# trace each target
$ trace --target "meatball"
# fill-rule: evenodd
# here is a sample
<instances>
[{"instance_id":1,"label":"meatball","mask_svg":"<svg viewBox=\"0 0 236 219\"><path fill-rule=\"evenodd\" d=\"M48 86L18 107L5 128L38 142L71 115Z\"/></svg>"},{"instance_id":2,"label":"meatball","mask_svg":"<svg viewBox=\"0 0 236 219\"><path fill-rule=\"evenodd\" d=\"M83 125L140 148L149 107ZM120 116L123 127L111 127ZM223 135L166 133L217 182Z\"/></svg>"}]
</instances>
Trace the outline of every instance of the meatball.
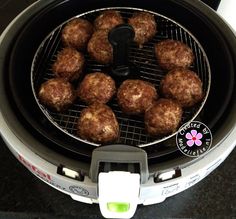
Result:
<instances>
[{"instance_id":1,"label":"meatball","mask_svg":"<svg viewBox=\"0 0 236 219\"><path fill-rule=\"evenodd\" d=\"M149 13L145 12L137 12L139 13L134 13L134 14L130 19L129 17L128 23L133 27L135 32L135 36L134 41L140 45L140 47L145 43L155 36L155 35L157 32L157 26L153 15Z\"/></svg>"},{"instance_id":2,"label":"meatball","mask_svg":"<svg viewBox=\"0 0 236 219\"><path fill-rule=\"evenodd\" d=\"M178 69L174 69L167 73L167 74L162 80L160 84L161 90L164 97L173 99L177 101L184 107L190 107L201 101L204 95L203 94L202 82L195 72L192 71L187 69L179 68Z\"/></svg>"},{"instance_id":3,"label":"meatball","mask_svg":"<svg viewBox=\"0 0 236 219\"><path fill-rule=\"evenodd\" d=\"M84 66L85 60L83 54L72 48L68 47L66 47L57 54L56 60L53 64L52 66L52 70L54 73L56 77L60 77L65 79L69 81L73 81L77 79L78 79L82 72Z\"/></svg>"},{"instance_id":4,"label":"meatball","mask_svg":"<svg viewBox=\"0 0 236 219\"><path fill-rule=\"evenodd\" d=\"M118 11L112 10L109 10L102 12L101 15L100 15L96 18L94 22L94 26L96 30L106 29L110 30L116 26L124 23L124 21L122 17Z\"/></svg>"},{"instance_id":5,"label":"meatball","mask_svg":"<svg viewBox=\"0 0 236 219\"><path fill-rule=\"evenodd\" d=\"M97 30L92 36L88 44L88 52L93 59L102 64L108 64L112 62L113 58L113 52L112 47L108 40L108 30Z\"/></svg>"},{"instance_id":6,"label":"meatball","mask_svg":"<svg viewBox=\"0 0 236 219\"><path fill-rule=\"evenodd\" d=\"M55 111L60 112L66 110L74 101L76 97L75 92L72 85L70 83L65 80L61 78L54 78L42 83L38 93L39 101L44 105Z\"/></svg>"},{"instance_id":7,"label":"meatball","mask_svg":"<svg viewBox=\"0 0 236 219\"><path fill-rule=\"evenodd\" d=\"M139 80L125 80L121 85L118 90L117 95L117 100L119 105L124 113L131 114L140 114L144 113L146 109L150 107L155 100L157 100L158 96L158 95L154 86L150 83L145 81Z\"/></svg>"},{"instance_id":8,"label":"meatball","mask_svg":"<svg viewBox=\"0 0 236 219\"><path fill-rule=\"evenodd\" d=\"M170 70L174 68L179 67L187 68L192 64L194 60L194 56L192 50L185 44L181 42L176 40L172 40L168 39L155 44L155 52L157 60L159 64L163 69Z\"/></svg>"},{"instance_id":9,"label":"meatball","mask_svg":"<svg viewBox=\"0 0 236 219\"><path fill-rule=\"evenodd\" d=\"M79 18L75 18L67 23L63 29L62 32L62 42L63 42L65 46L70 46L75 48L79 50L82 50L86 48L87 46L87 44L92 35L93 31L93 26L89 21Z\"/></svg>"},{"instance_id":10,"label":"meatball","mask_svg":"<svg viewBox=\"0 0 236 219\"><path fill-rule=\"evenodd\" d=\"M103 73L95 72L97 73L93 73L87 74L79 86L78 90L78 94L79 98L87 104L100 103L107 103L112 97L115 94L116 88L114 80L109 76Z\"/></svg>"},{"instance_id":11,"label":"meatball","mask_svg":"<svg viewBox=\"0 0 236 219\"><path fill-rule=\"evenodd\" d=\"M170 99L160 99L152 105L145 113L144 122L145 122L145 126L147 133L153 136L160 136L170 134L176 131L179 126L183 112L181 106L176 102Z\"/></svg>"},{"instance_id":12,"label":"meatball","mask_svg":"<svg viewBox=\"0 0 236 219\"><path fill-rule=\"evenodd\" d=\"M102 144L113 142L117 140L119 136L119 126L116 118L111 108L103 104L94 104L82 110L80 117L78 120L77 129L77 134L83 139L97 143L104 143Z\"/></svg>"}]
</instances>

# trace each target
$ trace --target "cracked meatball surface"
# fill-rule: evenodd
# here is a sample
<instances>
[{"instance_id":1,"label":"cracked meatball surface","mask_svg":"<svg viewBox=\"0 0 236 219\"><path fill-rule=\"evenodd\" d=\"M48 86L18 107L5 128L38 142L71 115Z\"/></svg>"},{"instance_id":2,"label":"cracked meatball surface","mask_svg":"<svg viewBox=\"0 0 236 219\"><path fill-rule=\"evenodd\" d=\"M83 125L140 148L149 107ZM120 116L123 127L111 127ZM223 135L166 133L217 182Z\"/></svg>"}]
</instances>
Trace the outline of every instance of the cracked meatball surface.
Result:
<instances>
[{"instance_id":1,"label":"cracked meatball surface","mask_svg":"<svg viewBox=\"0 0 236 219\"><path fill-rule=\"evenodd\" d=\"M133 27L135 34L135 36L134 41L141 46L152 38L154 37L157 32L157 26L153 15L147 12L136 12L138 13L134 13L134 15L130 18L128 20L128 24L129 24Z\"/></svg>"},{"instance_id":2,"label":"cracked meatball surface","mask_svg":"<svg viewBox=\"0 0 236 219\"><path fill-rule=\"evenodd\" d=\"M78 136L85 140L87 140L96 143L103 143L101 144L109 143L113 142L117 140L119 136L119 126L116 118L114 113L113 112L110 107L109 107L104 104L93 104L82 110L80 116L78 120L77 128L77 132Z\"/></svg>"},{"instance_id":3,"label":"cracked meatball surface","mask_svg":"<svg viewBox=\"0 0 236 219\"><path fill-rule=\"evenodd\" d=\"M53 78L43 83L40 88L38 94L39 99L41 103L47 107L48 107L53 110L59 112L66 110L74 101L76 97L75 92L72 85L68 82L63 79L59 78Z\"/></svg>"},{"instance_id":4,"label":"cracked meatball surface","mask_svg":"<svg viewBox=\"0 0 236 219\"><path fill-rule=\"evenodd\" d=\"M75 18L67 23L63 29L62 32L62 41L66 47L67 46L73 47L79 50L82 50L86 48L87 46L87 44L92 35L93 31L93 26L89 21L79 18Z\"/></svg>"},{"instance_id":5,"label":"cracked meatball surface","mask_svg":"<svg viewBox=\"0 0 236 219\"><path fill-rule=\"evenodd\" d=\"M196 73L190 70L181 68L171 70L162 80L160 85L162 94L164 95L164 97L173 99L177 101L184 107L190 107L194 105L202 100L204 96L202 85L202 83L200 79Z\"/></svg>"},{"instance_id":6,"label":"cracked meatball surface","mask_svg":"<svg viewBox=\"0 0 236 219\"><path fill-rule=\"evenodd\" d=\"M152 105L145 113L145 119L144 117L145 125L145 126L147 133L153 136L160 136L170 134L176 131L179 126L183 112L181 106L176 102L172 100L168 99L160 99Z\"/></svg>"},{"instance_id":7,"label":"cracked meatball surface","mask_svg":"<svg viewBox=\"0 0 236 219\"><path fill-rule=\"evenodd\" d=\"M170 70L179 67L187 68L190 67L194 60L194 56L192 50L185 44L181 42L176 40L172 40L168 39L169 40L165 40L158 42L160 43L155 44L155 53L157 60L159 64L163 69Z\"/></svg>"},{"instance_id":8,"label":"cracked meatball surface","mask_svg":"<svg viewBox=\"0 0 236 219\"><path fill-rule=\"evenodd\" d=\"M64 78L65 79L69 81L73 81L78 79L82 72L84 67L85 60L83 54L79 52L75 49L70 47L67 47L63 49L57 54L56 60L53 64L52 66L52 70L54 73L56 77Z\"/></svg>"},{"instance_id":9,"label":"cracked meatball surface","mask_svg":"<svg viewBox=\"0 0 236 219\"><path fill-rule=\"evenodd\" d=\"M103 12L95 19L94 24L94 26L96 30L106 29L110 30L116 26L124 23L124 21L122 17L118 11L112 10L108 10Z\"/></svg>"},{"instance_id":10,"label":"cracked meatball surface","mask_svg":"<svg viewBox=\"0 0 236 219\"><path fill-rule=\"evenodd\" d=\"M132 80L128 79L123 82L119 88L117 94L117 100L119 105L124 113L131 114L140 114L144 113L147 108L150 107L155 100L157 100L158 96L154 85L148 82L140 80Z\"/></svg>"},{"instance_id":11,"label":"cracked meatball surface","mask_svg":"<svg viewBox=\"0 0 236 219\"><path fill-rule=\"evenodd\" d=\"M116 88L114 80L108 75L98 72L93 73L87 74L79 86L77 94L81 100L88 104L99 103L107 103L112 97L115 93L116 92Z\"/></svg>"},{"instance_id":12,"label":"cracked meatball surface","mask_svg":"<svg viewBox=\"0 0 236 219\"><path fill-rule=\"evenodd\" d=\"M112 63L113 57L113 50L111 44L109 43L108 36L108 30L99 30L95 32L94 32L88 44L88 48L87 49L90 56L99 63L103 64L107 64Z\"/></svg>"}]
</instances>

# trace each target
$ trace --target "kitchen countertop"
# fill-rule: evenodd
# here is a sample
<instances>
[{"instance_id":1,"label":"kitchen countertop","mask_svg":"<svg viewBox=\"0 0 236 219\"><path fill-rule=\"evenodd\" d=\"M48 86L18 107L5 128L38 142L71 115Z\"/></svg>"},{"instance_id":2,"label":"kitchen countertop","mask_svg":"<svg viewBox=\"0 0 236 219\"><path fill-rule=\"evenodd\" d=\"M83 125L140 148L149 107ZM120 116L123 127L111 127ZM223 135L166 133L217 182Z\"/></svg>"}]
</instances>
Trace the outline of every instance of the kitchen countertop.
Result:
<instances>
[{"instance_id":1,"label":"kitchen countertop","mask_svg":"<svg viewBox=\"0 0 236 219\"><path fill-rule=\"evenodd\" d=\"M68 196L52 188L34 176L21 164L15 159L6 146L0 137L0 218L91 218L102 218L97 204L90 205L74 201ZM236 165L235 167L236 154L235 149L228 158L214 172L194 186L177 195L167 198L165 202L159 204L148 206L139 205L134 218L226 218L236 218ZM21 11L35 0L17 0L17 4L15 0L0 0L0 32L4 29L9 22Z\"/></svg>"}]
</instances>

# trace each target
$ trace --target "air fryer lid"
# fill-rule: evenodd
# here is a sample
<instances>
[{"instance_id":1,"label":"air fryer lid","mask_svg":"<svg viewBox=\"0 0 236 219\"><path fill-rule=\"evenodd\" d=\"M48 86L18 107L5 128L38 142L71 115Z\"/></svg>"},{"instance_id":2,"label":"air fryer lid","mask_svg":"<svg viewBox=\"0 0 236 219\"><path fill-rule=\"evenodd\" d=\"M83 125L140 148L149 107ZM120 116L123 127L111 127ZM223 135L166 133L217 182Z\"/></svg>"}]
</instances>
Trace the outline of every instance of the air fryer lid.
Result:
<instances>
[{"instance_id":1,"label":"air fryer lid","mask_svg":"<svg viewBox=\"0 0 236 219\"><path fill-rule=\"evenodd\" d=\"M142 1L129 2L125 1L102 1L96 2L89 0L84 3L80 2L79 7L77 1L52 1L45 3L38 2L38 8L34 7L30 13L25 13L23 17L23 22L13 31L13 35L8 38L8 46L4 52L12 55L4 57L4 65L1 65L1 76L4 82L1 86L1 103L7 103L1 106L2 113L9 119L11 113L18 116L16 123L20 121L20 125L28 128L28 132L32 135L37 136L34 141L42 141L45 145L54 149L61 146L71 152L89 157L93 148L90 146L66 137L63 133L57 131L49 124L40 110L36 106L30 85L30 68L33 58L38 46L48 34L53 29L66 20L78 14L98 8L121 6L140 8L148 10L152 10L171 18L187 28L199 41L205 50L210 62L212 73L212 85L210 95L205 105L203 114L201 115L202 121L208 125L213 132L214 146L227 135L235 124L235 117L233 113L235 109L234 77L235 69L235 51L231 48L235 48L235 39L232 33L213 12L198 1L191 3L187 1L150 1L144 5ZM175 145L171 147L159 147L146 149L149 158L154 158L163 152L175 153L176 147ZM8 119L10 125L13 129L16 125ZM45 139L46 133L50 133L50 139ZM27 141L23 136L19 136L23 141ZM3 72L9 72L9 74L3 74Z\"/></svg>"}]
</instances>

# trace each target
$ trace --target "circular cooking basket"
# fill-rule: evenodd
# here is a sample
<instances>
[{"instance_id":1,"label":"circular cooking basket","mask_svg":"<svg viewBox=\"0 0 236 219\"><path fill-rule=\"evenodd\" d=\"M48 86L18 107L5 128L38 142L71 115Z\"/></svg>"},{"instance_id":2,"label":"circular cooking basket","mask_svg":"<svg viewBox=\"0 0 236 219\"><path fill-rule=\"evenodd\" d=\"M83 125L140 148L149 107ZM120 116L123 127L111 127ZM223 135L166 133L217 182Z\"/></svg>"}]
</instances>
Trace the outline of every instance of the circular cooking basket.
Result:
<instances>
[{"instance_id":1,"label":"circular cooking basket","mask_svg":"<svg viewBox=\"0 0 236 219\"><path fill-rule=\"evenodd\" d=\"M196 72L202 81L203 85L203 90L205 95L202 102L189 109L185 109L182 118L180 125L195 119L202 109L207 99L210 90L211 78L211 74L209 62L206 54L203 48L197 40L189 31L179 24L172 20L160 14L150 11L146 11L154 15L157 25L158 31L154 38L145 44L140 48L134 43L131 45L129 57L129 61L139 68L140 72L140 79L150 82L155 85L156 89L159 89L160 82L166 73L158 64L154 52L154 44L162 40L169 39L173 39L178 40L188 45L193 51L195 58L194 64L189 68ZM43 106L39 101L37 96L40 85L45 81L54 77L51 67L56 58L57 53L64 47L61 41L61 31L64 26L69 20L68 20L53 30L43 41L37 50L32 63L31 70L31 82L33 93L38 105L49 121L56 127L69 136L83 142L96 146L100 145L79 138L76 134L77 121L80 115L81 110L87 106L78 99L75 102L68 110L62 113L56 113ZM112 109L116 116L120 126L120 135L117 143L142 147L153 145L173 137L177 132L171 134L160 138L153 138L146 134L143 117L139 116L129 116L123 113L117 103L115 96L108 104ZM92 23L101 11L111 9L118 10L126 21L134 12L147 10L135 8L114 7L110 8L104 8L91 11L75 16L89 20ZM107 66L102 65L91 59L85 51L86 66L83 73L102 72L106 72ZM120 83L116 81L118 85Z\"/></svg>"}]
</instances>

